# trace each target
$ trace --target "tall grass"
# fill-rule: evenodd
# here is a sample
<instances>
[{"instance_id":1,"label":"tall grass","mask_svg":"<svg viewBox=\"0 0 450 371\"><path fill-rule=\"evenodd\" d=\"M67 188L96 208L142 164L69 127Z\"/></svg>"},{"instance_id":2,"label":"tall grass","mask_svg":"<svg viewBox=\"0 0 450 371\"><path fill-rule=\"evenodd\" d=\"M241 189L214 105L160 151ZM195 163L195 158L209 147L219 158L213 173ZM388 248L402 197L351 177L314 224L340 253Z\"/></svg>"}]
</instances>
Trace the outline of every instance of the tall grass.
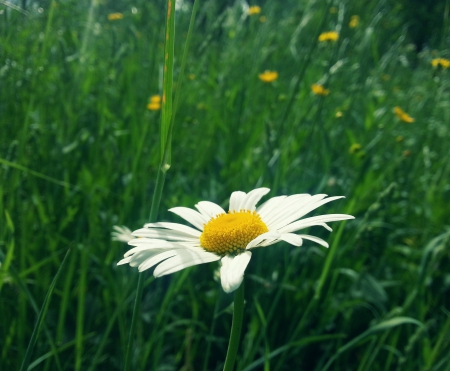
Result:
<instances>
[{"instance_id":1,"label":"tall grass","mask_svg":"<svg viewBox=\"0 0 450 371\"><path fill-rule=\"evenodd\" d=\"M450 70L431 67L433 57L450 58L450 50L413 50L398 13L385 0L324 2L310 0L261 3L262 13L247 17L241 2L201 1L186 65L173 135L172 161L161 203L160 220L178 221L165 210L180 205L191 207L202 199L225 204L232 191L268 186L273 194L324 193L348 197L322 210L356 215L354 222L335 224L336 232L313 231L330 242L330 250L310 244L297 248L281 244L256 251L247 270L243 332L237 359L237 370L449 370L450 289L449 218ZM147 221L160 159L158 126L161 112L146 109L149 97L162 92L165 1L107 2L66 0L28 3L24 13L0 3L0 179L0 302L0 370L20 369L40 309L68 245L74 246L56 285L29 368L41 370L123 370L138 273L115 265L128 247L110 239L111 225L124 224L136 229ZM132 358L135 370L221 370L231 325L231 295L224 294L214 278L215 264L196 267L156 280L146 271L140 317ZM176 13L175 82L180 72L181 58L192 8L187 1ZM325 31L339 31L338 41L319 43L316 36ZM280 77L272 83L263 83L257 75L265 70L276 70ZM405 124L392 111L398 105L416 121ZM326 97L312 94L311 84L321 84L331 92ZM361 16L357 28L348 27L351 15ZM122 12L123 19L108 21L108 14Z\"/></svg>"}]
</instances>

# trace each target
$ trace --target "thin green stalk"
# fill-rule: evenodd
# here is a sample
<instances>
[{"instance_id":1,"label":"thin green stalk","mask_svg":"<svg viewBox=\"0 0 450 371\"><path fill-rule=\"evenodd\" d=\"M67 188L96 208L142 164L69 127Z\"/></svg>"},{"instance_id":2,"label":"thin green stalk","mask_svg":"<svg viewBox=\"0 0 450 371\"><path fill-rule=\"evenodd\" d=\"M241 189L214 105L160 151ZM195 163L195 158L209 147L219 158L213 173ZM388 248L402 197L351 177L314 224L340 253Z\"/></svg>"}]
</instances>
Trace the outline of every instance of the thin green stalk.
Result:
<instances>
[{"instance_id":1,"label":"thin green stalk","mask_svg":"<svg viewBox=\"0 0 450 371\"><path fill-rule=\"evenodd\" d=\"M162 111L160 137L160 143L161 157L163 162L162 168L165 172L170 168L171 162L171 136L170 129L172 117L172 101L173 79L174 51L175 27L175 9L173 0L167 0L167 9L166 24L165 39L164 62L163 87L162 104Z\"/></svg>"},{"instance_id":2,"label":"thin green stalk","mask_svg":"<svg viewBox=\"0 0 450 371\"><path fill-rule=\"evenodd\" d=\"M82 363L84 346L84 321L86 308L85 303L86 303L87 283L88 260L88 256L85 245L80 253L80 272L78 284L78 301L76 318L75 349L75 370L79 371L82 367Z\"/></svg>"},{"instance_id":3,"label":"thin green stalk","mask_svg":"<svg viewBox=\"0 0 450 371\"><path fill-rule=\"evenodd\" d=\"M69 248L50 286L45 298L41 309L38 315L32 335L30 339L22 365L19 371L26 371L28 368L33 350L38 336L50 303L50 299L59 276L63 270L63 268L72 249Z\"/></svg>"},{"instance_id":4,"label":"thin green stalk","mask_svg":"<svg viewBox=\"0 0 450 371\"><path fill-rule=\"evenodd\" d=\"M220 297L222 293L222 286L218 287L218 293L216 298L214 310L213 314L212 323L211 322L209 333L206 340L207 341L207 345L206 350L204 354L203 361L203 366L202 370L207 371L208 367L208 362L211 350L212 339L215 329L217 321L217 316L219 312Z\"/></svg>"},{"instance_id":5,"label":"thin green stalk","mask_svg":"<svg viewBox=\"0 0 450 371\"><path fill-rule=\"evenodd\" d=\"M162 114L160 128L161 150L161 163L157 175L156 184L152 200L150 214L149 218L150 222L155 221L157 216L165 180L166 173L170 166L171 132L172 105L173 69L175 26L175 9L173 0L167 0L167 10L165 38L164 66L163 87ZM129 371L131 366L131 356L134 343L134 335L136 330L145 279L144 274L139 274L139 277L136 292L136 296L134 304L128 342L126 351L124 371Z\"/></svg>"},{"instance_id":6,"label":"thin green stalk","mask_svg":"<svg viewBox=\"0 0 450 371\"><path fill-rule=\"evenodd\" d=\"M134 335L136 331L138 315L140 308L140 304L142 299L142 295L144 286L145 275L141 273L139 275L137 287L136 292L136 296L133 309L132 319L126 353L125 364L124 371L130 370L131 364L131 355L133 347L134 341ZM156 187L153 196L151 209L150 214L150 221L155 221L157 215L162 193L166 173L160 169L158 172L156 183Z\"/></svg>"},{"instance_id":7,"label":"thin green stalk","mask_svg":"<svg viewBox=\"0 0 450 371\"><path fill-rule=\"evenodd\" d=\"M232 325L230 337L227 354L224 366L223 371L232 371L234 366L240 339L243 319L244 299L244 282L242 282L239 288L235 292L234 297L234 301L233 316Z\"/></svg>"},{"instance_id":8,"label":"thin green stalk","mask_svg":"<svg viewBox=\"0 0 450 371\"><path fill-rule=\"evenodd\" d=\"M334 256L337 250L337 247L341 239L342 234L347 221L342 221L339 225L339 227L335 237L334 238L325 262L324 266L315 291L314 300L317 301L320 299L322 289L329 273ZM356 202L354 198L348 207L348 213L351 214L353 209Z\"/></svg>"}]
</instances>

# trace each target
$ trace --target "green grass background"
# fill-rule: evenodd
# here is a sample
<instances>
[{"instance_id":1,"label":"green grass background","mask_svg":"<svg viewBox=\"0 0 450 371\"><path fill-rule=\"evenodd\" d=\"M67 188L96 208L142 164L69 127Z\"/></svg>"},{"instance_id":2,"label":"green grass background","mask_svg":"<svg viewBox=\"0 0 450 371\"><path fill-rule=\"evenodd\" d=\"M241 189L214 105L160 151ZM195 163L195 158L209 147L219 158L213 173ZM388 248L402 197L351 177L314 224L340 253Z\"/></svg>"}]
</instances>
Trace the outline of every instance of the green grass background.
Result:
<instances>
[{"instance_id":1,"label":"green grass background","mask_svg":"<svg viewBox=\"0 0 450 371\"><path fill-rule=\"evenodd\" d=\"M309 232L329 241L330 251L308 242L300 248L281 243L255 252L246 274L246 308L236 370L450 370L450 253L449 249L450 187L450 70L431 68L431 59L450 56L446 27L435 49L425 48L418 54L410 42L400 8L386 1L269 1L260 3L262 14L247 17L241 3L206 0L200 2L173 134L172 165L167 175L158 219L181 222L165 210L175 206L191 207L200 200L210 200L226 206L231 192L265 186L272 189L270 196L299 193L343 195L347 198L325 206L316 213L349 213L356 217L355 221L333 223L334 233L315 227ZM0 194L0 370L17 370L21 365L42 302L69 246L73 249L57 283L32 359L31 370L122 370L138 271L116 264L128 247L110 239L113 224L138 229L147 221L160 156L159 137L160 112L146 109L150 95L162 93L165 1L64 1L29 3L25 13L0 3ZM148 271L132 359L134 370L220 370L224 361L231 322L232 295L224 294L215 276L215 263L189 269L155 280ZM190 14L189 2L176 13L175 79L178 75ZM338 42L318 43L318 34L327 31L339 31ZM280 76L274 83L263 83L257 75L265 70L276 70ZM398 105L416 120L412 124L401 122L392 111ZM331 91L328 96L315 96L309 87L318 82ZM108 13L123 12L123 20L108 21ZM348 27L351 15L360 15L358 28ZM349 150L354 143L362 148L353 154Z\"/></svg>"}]
</instances>

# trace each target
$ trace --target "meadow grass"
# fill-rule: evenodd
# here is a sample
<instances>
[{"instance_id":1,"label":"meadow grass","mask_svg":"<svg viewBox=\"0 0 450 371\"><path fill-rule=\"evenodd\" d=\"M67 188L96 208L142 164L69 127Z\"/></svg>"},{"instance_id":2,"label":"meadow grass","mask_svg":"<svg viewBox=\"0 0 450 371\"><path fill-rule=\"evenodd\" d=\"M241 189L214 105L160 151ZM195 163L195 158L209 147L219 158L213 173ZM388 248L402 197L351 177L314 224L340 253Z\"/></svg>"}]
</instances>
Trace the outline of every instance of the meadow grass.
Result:
<instances>
[{"instance_id":1,"label":"meadow grass","mask_svg":"<svg viewBox=\"0 0 450 371\"><path fill-rule=\"evenodd\" d=\"M279 244L256 251L246 273L244 324L236 370L450 370L450 257L449 248L450 152L450 69L431 67L432 58L450 58L450 50L425 49L418 54L410 43L398 12L385 1L290 1L261 3L261 14L246 16L241 2L201 1L190 46L174 126L171 165L167 173L158 220L180 221L165 210L175 206L191 206L203 199L225 205L231 192L265 186L272 189L270 196L298 193L345 195L346 199L322 208L321 213L349 213L357 219L334 224L334 233L314 229L314 233L331 243L329 251L310 242L301 247ZM23 362L41 306L48 306L28 369L45 370L123 370L138 273L128 267L116 266L128 246L111 240L112 225L124 225L136 230L147 222L161 156L159 127L161 111L146 109L150 96L163 93L165 1L53 1L31 3L22 12L0 3L0 164L1 168L0 207L0 370L17 370ZM206 264L157 279L144 271L144 289L132 355L132 370L220 370L224 363L231 323L232 295L225 294L215 278L216 264ZM187 3L176 12L174 77L177 82L192 7ZM257 78L265 70L278 71L279 78L269 84ZM318 35L331 30L340 33L337 41L318 42ZM398 106L415 120L409 123L399 119L393 110ZM315 95L310 88L317 83L330 91L327 95ZM59 275L50 300L45 300L57 271ZM352 14L361 17L356 28L349 27ZM68 248L72 249L62 270L58 271ZM123 18L109 20L107 15L120 12Z\"/></svg>"}]
</instances>

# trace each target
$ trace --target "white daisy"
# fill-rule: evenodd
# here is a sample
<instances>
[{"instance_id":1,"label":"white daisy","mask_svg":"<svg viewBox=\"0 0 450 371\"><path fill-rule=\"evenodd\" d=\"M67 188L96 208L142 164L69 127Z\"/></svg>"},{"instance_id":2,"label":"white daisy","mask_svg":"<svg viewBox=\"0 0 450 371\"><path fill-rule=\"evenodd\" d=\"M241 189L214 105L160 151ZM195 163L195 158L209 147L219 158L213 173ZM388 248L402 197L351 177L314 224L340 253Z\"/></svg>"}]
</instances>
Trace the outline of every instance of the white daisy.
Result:
<instances>
[{"instance_id":1,"label":"white daisy","mask_svg":"<svg viewBox=\"0 0 450 371\"><path fill-rule=\"evenodd\" d=\"M130 229L125 226L113 226L114 231L111 234L113 242L114 241L119 241L123 242L128 243L129 241L134 239L134 237Z\"/></svg>"},{"instance_id":2,"label":"white daisy","mask_svg":"<svg viewBox=\"0 0 450 371\"><path fill-rule=\"evenodd\" d=\"M271 190L267 188L259 188L247 193L239 191L231 193L228 214L217 204L207 201L202 201L195 205L197 210L184 207L176 207L169 210L192 224L196 229L182 224L163 222L146 224L143 229L135 230L132 235L139 238L127 242L133 247L117 265L128 264L143 271L157 265L153 276L158 277L169 274L194 265L221 260L220 276L222 286L225 292L229 293L237 289L243 280L244 272L251 258L251 250L284 241L295 246L301 246L305 238L328 248L327 242L315 236L292 233L316 225L333 231L326 223L355 218L351 215L339 214L331 214L299 219L313 210L329 202L344 196L328 197L324 194L313 195L301 194L273 197L256 208L256 203Z\"/></svg>"}]
</instances>

